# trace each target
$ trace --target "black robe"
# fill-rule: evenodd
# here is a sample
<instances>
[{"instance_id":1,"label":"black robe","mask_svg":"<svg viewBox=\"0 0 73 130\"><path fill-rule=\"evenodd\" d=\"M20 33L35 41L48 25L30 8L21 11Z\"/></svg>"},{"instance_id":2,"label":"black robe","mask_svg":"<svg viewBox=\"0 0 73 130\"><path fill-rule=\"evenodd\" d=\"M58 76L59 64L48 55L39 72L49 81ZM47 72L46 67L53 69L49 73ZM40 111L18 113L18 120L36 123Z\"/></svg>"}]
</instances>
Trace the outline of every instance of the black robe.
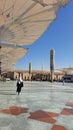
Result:
<instances>
[{"instance_id":1,"label":"black robe","mask_svg":"<svg viewBox=\"0 0 73 130\"><path fill-rule=\"evenodd\" d=\"M20 93L21 91L22 86L23 88L23 82L19 82L21 83L17 82L17 92Z\"/></svg>"}]
</instances>

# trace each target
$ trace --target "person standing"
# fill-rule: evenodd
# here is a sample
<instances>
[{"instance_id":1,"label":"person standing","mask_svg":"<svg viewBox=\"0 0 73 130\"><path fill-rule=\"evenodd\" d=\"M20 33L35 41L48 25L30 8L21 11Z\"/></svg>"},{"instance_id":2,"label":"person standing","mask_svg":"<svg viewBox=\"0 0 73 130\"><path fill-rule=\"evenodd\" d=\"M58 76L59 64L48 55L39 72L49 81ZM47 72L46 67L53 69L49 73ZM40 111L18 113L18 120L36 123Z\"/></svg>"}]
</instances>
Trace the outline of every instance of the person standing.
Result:
<instances>
[{"instance_id":1,"label":"person standing","mask_svg":"<svg viewBox=\"0 0 73 130\"><path fill-rule=\"evenodd\" d=\"M23 81L21 77L22 76L20 76L17 81L17 85L16 83L17 87L17 90L16 91L18 94L19 95L21 91L21 89L23 86Z\"/></svg>"}]
</instances>

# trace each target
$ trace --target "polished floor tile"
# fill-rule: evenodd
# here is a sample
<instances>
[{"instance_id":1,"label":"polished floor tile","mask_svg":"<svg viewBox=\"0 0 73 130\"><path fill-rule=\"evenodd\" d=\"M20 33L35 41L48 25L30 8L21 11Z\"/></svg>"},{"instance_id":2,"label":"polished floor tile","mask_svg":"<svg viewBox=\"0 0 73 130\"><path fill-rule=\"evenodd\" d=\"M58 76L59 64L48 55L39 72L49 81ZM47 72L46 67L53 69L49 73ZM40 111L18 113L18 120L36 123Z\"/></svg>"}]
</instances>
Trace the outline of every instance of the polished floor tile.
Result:
<instances>
[{"instance_id":1,"label":"polished floor tile","mask_svg":"<svg viewBox=\"0 0 73 130\"><path fill-rule=\"evenodd\" d=\"M66 104L66 106L68 106L73 107L73 101L68 101Z\"/></svg>"},{"instance_id":2,"label":"polished floor tile","mask_svg":"<svg viewBox=\"0 0 73 130\"><path fill-rule=\"evenodd\" d=\"M68 130L63 126L62 126L54 125L51 130Z\"/></svg>"},{"instance_id":3,"label":"polished floor tile","mask_svg":"<svg viewBox=\"0 0 73 130\"><path fill-rule=\"evenodd\" d=\"M7 81L9 82L0 83L0 130L73 130L73 84L66 84L66 82L63 86L62 83L58 83L40 82L25 82L24 80L24 87L23 87L20 95L17 95L16 90L16 82L14 81Z\"/></svg>"},{"instance_id":4,"label":"polished floor tile","mask_svg":"<svg viewBox=\"0 0 73 130\"><path fill-rule=\"evenodd\" d=\"M73 115L73 109L68 108L64 108L61 113L61 114L68 115Z\"/></svg>"},{"instance_id":5,"label":"polished floor tile","mask_svg":"<svg viewBox=\"0 0 73 130\"><path fill-rule=\"evenodd\" d=\"M51 124L55 123L55 119L54 119L48 114L46 114L48 113L41 110L40 110L32 113L31 112L29 118L32 119L33 119L45 122L49 123L53 123Z\"/></svg>"},{"instance_id":6,"label":"polished floor tile","mask_svg":"<svg viewBox=\"0 0 73 130\"><path fill-rule=\"evenodd\" d=\"M7 114L16 115L18 115L23 113L27 113L28 108L24 108L16 106L12 106L8 109L6 109L0 110L0 112Z\"/></svg>"}]
</instances>

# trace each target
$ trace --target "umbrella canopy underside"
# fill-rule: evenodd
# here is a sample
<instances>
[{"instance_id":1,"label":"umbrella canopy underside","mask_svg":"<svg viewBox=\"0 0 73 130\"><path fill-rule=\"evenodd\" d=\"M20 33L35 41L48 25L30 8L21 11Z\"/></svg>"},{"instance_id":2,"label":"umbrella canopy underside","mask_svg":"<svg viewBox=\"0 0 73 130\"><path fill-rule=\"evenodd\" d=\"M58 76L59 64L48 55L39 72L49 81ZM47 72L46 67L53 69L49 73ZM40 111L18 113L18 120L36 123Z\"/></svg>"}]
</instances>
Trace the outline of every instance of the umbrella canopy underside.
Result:
<instances>
[{"instance_id":1,"label":"umbrella canopy underside","mask_svg":"<svg viewBox=\"0 0 73 130\"><path fill-rule=\"evenodd\" d=\"M10 67L10 65L12 66L22 57L28 52L28 49L23 49L25 48L19 47L20 46L25 45L29 45L35 42L45 31L56 18L56 15L59 8L66 5L70 0L0 0L0 68L1 70L1 65L3 70ZM13 46L7 46L3 44L8 44ZM16 46L18 45L18 47Z\"/></svg>"}]
</instances>

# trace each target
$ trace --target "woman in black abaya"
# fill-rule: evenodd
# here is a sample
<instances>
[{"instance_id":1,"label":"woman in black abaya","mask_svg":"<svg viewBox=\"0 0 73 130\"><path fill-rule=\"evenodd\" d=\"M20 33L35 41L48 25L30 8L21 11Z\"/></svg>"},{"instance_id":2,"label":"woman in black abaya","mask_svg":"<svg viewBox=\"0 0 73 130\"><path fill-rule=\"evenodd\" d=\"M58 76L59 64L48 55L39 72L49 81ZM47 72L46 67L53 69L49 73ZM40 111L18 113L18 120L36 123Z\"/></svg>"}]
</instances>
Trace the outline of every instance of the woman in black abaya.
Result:
<instances>
[{"instance_id":1,"label":"woman in black abaya","mask_svg":"<svg viewBox=\"0 0 73 130\"><path fill-rule=\"evenodd\" d=\"M23 86L23 81L21 77L19 77L19 79L17 81L17 90L16 91L18 92L18 96L20 94L21 90L21 89Z\"/></svg>"}]
</instances>

